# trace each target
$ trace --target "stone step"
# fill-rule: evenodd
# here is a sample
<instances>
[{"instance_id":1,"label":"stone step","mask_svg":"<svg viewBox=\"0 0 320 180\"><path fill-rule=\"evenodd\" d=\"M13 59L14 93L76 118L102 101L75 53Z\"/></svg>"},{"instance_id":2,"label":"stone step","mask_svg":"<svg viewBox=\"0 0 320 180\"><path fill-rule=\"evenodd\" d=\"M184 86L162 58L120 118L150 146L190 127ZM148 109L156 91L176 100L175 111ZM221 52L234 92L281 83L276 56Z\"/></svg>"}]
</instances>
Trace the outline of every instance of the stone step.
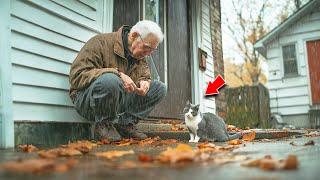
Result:
<instances>
[{"instance_id":1,"label":"stone step","mask_svg":"<svg viewBox=\"0 0 320 180\"><path fill-rule=\"evenodd\" d=\"M173 127L171 124L149 123L139 123L138 125L138 129L146 134L151 137L158 136L163 139L173 139L182 140L184 141L189 140L189 134L185 125L181 124L175 126L177 127L181 127L185 130L179 131L173 131L172 128ZM252 130L256 131L256 138L254 139L273 139L289 137L294 136L301 136L309 132L306 130L289 130L267 129L252 129L250 130L246 130L243 132L248 133L252 131ZM231 135L235 132L230 132Z\"/></svg>"}]
</instances>

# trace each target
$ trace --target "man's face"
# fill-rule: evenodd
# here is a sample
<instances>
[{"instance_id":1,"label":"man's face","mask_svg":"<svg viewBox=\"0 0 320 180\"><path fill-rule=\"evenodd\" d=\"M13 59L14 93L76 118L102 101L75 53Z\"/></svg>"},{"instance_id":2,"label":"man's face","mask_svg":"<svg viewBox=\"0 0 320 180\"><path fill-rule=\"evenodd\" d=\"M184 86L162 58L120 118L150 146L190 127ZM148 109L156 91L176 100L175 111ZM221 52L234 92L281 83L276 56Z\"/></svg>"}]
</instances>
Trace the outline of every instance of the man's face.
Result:
<instances>
[{"instance_id":1,"label":"man's face","mask_svg":"<svg viewBox=\"0 0 320 180\"><path fill-rule=\"evenodd\" d=\"M131 48L133 57L137 59L142 59L151 54L152 54L152 52L156 50L159 43L157 38L154 35L150 34L146 37L143 40L139 34L138 34L136 39L133 41L132 46Z\"/></svg>"}]
</instances>

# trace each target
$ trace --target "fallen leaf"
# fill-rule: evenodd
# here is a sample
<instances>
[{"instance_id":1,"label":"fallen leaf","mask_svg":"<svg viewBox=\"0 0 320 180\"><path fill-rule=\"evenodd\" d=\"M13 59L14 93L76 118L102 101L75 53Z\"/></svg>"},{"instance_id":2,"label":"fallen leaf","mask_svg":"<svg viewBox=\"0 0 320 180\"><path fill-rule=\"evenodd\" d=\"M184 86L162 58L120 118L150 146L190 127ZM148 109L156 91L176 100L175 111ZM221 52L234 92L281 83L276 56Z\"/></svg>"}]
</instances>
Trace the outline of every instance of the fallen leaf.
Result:
<instances>
[{"instance_id":1,"label":"fallen leaf","mask_svg":"<svg viewBox=\"0 0 320 180\"><path fill-rule=\"evenodd\" d=\"M242 141L239 139L236 139L226 142L230 145L237 145L242 144Z\"/></svg>"},{"instance_id":2,"label":"fallen leaf","mask_svg":"<svg viewBox=\"0 0 320 180\"><path fill-rule=\"evenodd\" d=\"M107 139L103 139L97 142L99 143L97 144L102 145L111 144L111 142Z\"/></svg>"},{"instance_id":3,"label":"fallen leaf","mask_svg":"<svg viewBox=\"0 0 320 180\"><path fill-rule=\"evenodd\" d=\"M216 147L216 145L212 143L201 143L196 146L200 149L208 148L212 148L215 149Z\"/></svg>"},{"instance_id":4,"label":"fallen leaf","mask_svg":"<svg viewBox=\"0 0 320 180\"><path fill-rule=\"evenodd\" d=\"M111 159L123 156L125 155L134 154L134 151L133 150L125 151L118 151L114 150L116 151L99 152L95 154L96 156L105 158L110 159Z\"/></svg>"},{"instance_id":5,"label":"fallen leaf","mask_svg":"<svg viewBox=\"0 0 320 180\"><path fill-rule=\"evenodd\" d=\"M308 142L304 144L304 146L311 145L315 145L315 142L312 140L308 141Z\"/></svg>"},{"instance_id":6,"label":"fallen leaf","mask_svg":"<svg viewBox=\"0 0 320 180\"><path fill-rule=\"evenodd\" d=\"M38 174L56 172L64 172L75 166L74 165L79 161L73 160L75 159L63 160L43 159L29 159L27 160L23 160L17 161L7 162L1 165L0 166L2 168L8 171L14 172L14 173L18 172L23 173L31 173Z\"/></svg>"},{"instance_id":7,"label":"fallen leaf","mask_svg":"<svg viewBox=\"0 0 320 180\"><path fill-rule=\"evenodd\" d=\"M263 158L253 160L241 164L242 166L253 167L258 167L263 170L284 170L282 169L290 170L297 169L298 165L298 160L296 156L294 155L290 155L284 160L280 160L272 159L272 157L270 156L266 156Z\"/></svg>"},{"instance_id":8,"label":"fallen leaf","mask_svg":"<svg viewBox=\"0 0 320 180\"><path fill-rule=\"evenodd\" d=\"M110 143L113 144L114 144L118 146L128 146L133 144L137 144L138 142L131 138L129 139L122 139L121 141L115 142Z\"/></svg>"},{"instance_id":9,"label":"fallen leaf","mask_svg":"<svg viewBox=\"0 0 320 180\"><path fill-rule=\"evenodd\" d=\"M244 134L242 138L242 140L247 141L251 141L255 139L256 133L257 132L253 131L248 134Z\"/></svg>"},{"instance_id":10,"label":"fallen leaf","mask_svg":"<svg viewBox=\"0 0 320 180\"><path fill-rule=\"evenodd\" d=\"M163 163L176 163L181 162L192 161L194 160L196 156L196 152L194 151L193 150L191 146L184 144L177 144L179 145L175 148L173 149L169 147L168 147L166 151L161 152L159 156L158 155L158 160Z\"/></svg>"},{"instance_id":11,"label":"fallen leaf","mask_svg":"<svg viewBox=\"0 0 320 180\"><path fill-rule=\"evenodd\" d=\"M159 136L152 138L152 137L139 141L138 145L141 146L150 145L160 140L160 137Z\"/></svg>"},{"instance_id":12,"label":"fallen leaf","mask_svg":"<svg viewBox=\"0 0 320 180\"><path fill-rule=\"evenodd\" d=\"M19 145L19 147L23 152L27 152L30 153L31 152L35 152L39 150L39 149L31 144L30 145L28 144L24 145Z\"/></svg>"},{"instance_id":13,"label":"fallen leaf","mask_svg":"<svg viewBox=\"0 0 320 180\"><path fill-rule=\"evenodd\" d=\"M61 145L61 147L71 149L75 149L83 153L87 153L91 151L93 147L95 147L98 145L95 143L93 143L89 141L75 141L77 142L66 144L68 145Z\"/></svg>"},{"instance_id":14,"label":"fallen leaf","mask_svg":"<svg viewBox=\"0 0 320 180\"><path fill-rule=\"evenodd\" d=\"M291 170L299 168L298 167L298 161L297 156L293 155L289 155L285 161L284 160L284 164L282 168L287 170Z\"/></svg>"},{"instance_id":15,"label":"fallen leaf","mask_svg":"<svg viewBox=\"0 0 320 180\"><path fill-rule=\"evenodd\" d=\"M43 150L38 152L38 155L43 158L55 158L63 156L75 156L82 155L82 153L78 150L71 148L54 148L56 149Z\"/></svg>"},{"instance_id":16,"label":"fallen leaf","mask_svg":"<svg viewBox=\"0 0 320 180\"><path fill-rule=\"evenodd\" d=\"M312 140L309 141L302 145L302 144L299 145L294 142L293 141L289 143L290 145L295 146L302 146L315 145L315 142Z\"/></svg>"},{"instance_id":17,"label":"fallen leaf","mask_svg":"<svg viewBox=\"0 0 320 180\"><path fill-rule=\"evenodd\" d=\"M138 160L142 162L153 162L155 160L152 156L144 154L139 154L138 156Z\"/></svg>"}]
</instances>

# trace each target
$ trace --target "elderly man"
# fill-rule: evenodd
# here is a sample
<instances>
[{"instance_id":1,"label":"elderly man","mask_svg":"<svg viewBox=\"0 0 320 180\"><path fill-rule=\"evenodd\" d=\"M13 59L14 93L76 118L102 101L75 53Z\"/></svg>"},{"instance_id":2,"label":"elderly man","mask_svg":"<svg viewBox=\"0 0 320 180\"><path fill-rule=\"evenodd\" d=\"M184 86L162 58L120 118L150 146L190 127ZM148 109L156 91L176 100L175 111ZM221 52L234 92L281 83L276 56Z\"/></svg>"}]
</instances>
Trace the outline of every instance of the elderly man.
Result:
<instances>
[{"instance_id":1,"label":"elderly man","mask_svg":"<svg viewBox=\"0 0 320 180\"><path fill-rule=\"evenodd\" d=\"M145 119L155 106L158 103L163 99L167 91L166 85L158 81L151 81L151 75L150 70L145 58L157 49L158 44L163 41L163 34L160 27L155 22L143 20L139 22L131 28L128 26L123 26L116 32L97 35L89 40L81 50L71 66L70 75L70 96L78 113L82 116L90 121L95 122L95 139L102 139L106 138L112 141L117 141L123 138L129 138L144 139L148 137L141 132L137 131L136 125L140 119Z\"/></svg>"}]
</instances>

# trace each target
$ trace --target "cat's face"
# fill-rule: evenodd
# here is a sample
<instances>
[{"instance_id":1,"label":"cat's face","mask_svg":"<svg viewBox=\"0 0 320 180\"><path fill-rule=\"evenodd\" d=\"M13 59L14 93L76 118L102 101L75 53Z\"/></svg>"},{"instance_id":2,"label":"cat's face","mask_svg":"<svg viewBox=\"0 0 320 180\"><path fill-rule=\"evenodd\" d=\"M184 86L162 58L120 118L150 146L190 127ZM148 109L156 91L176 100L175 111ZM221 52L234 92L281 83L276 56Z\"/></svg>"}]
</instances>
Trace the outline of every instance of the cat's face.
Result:
<instances>
[{"instance_id":1,"label":"cat's face","mask_svg":"<svg viewBox=\"0 0 320 180\"><path fill-rule=\"evenodd\" d=\"M195 105L191 104L188 100L187 103L183 111L185 118L192 119L196 116L198 115L199 111L199 106L201 105L197 104L199 105Z\"/></svg>"}]
</instances>

